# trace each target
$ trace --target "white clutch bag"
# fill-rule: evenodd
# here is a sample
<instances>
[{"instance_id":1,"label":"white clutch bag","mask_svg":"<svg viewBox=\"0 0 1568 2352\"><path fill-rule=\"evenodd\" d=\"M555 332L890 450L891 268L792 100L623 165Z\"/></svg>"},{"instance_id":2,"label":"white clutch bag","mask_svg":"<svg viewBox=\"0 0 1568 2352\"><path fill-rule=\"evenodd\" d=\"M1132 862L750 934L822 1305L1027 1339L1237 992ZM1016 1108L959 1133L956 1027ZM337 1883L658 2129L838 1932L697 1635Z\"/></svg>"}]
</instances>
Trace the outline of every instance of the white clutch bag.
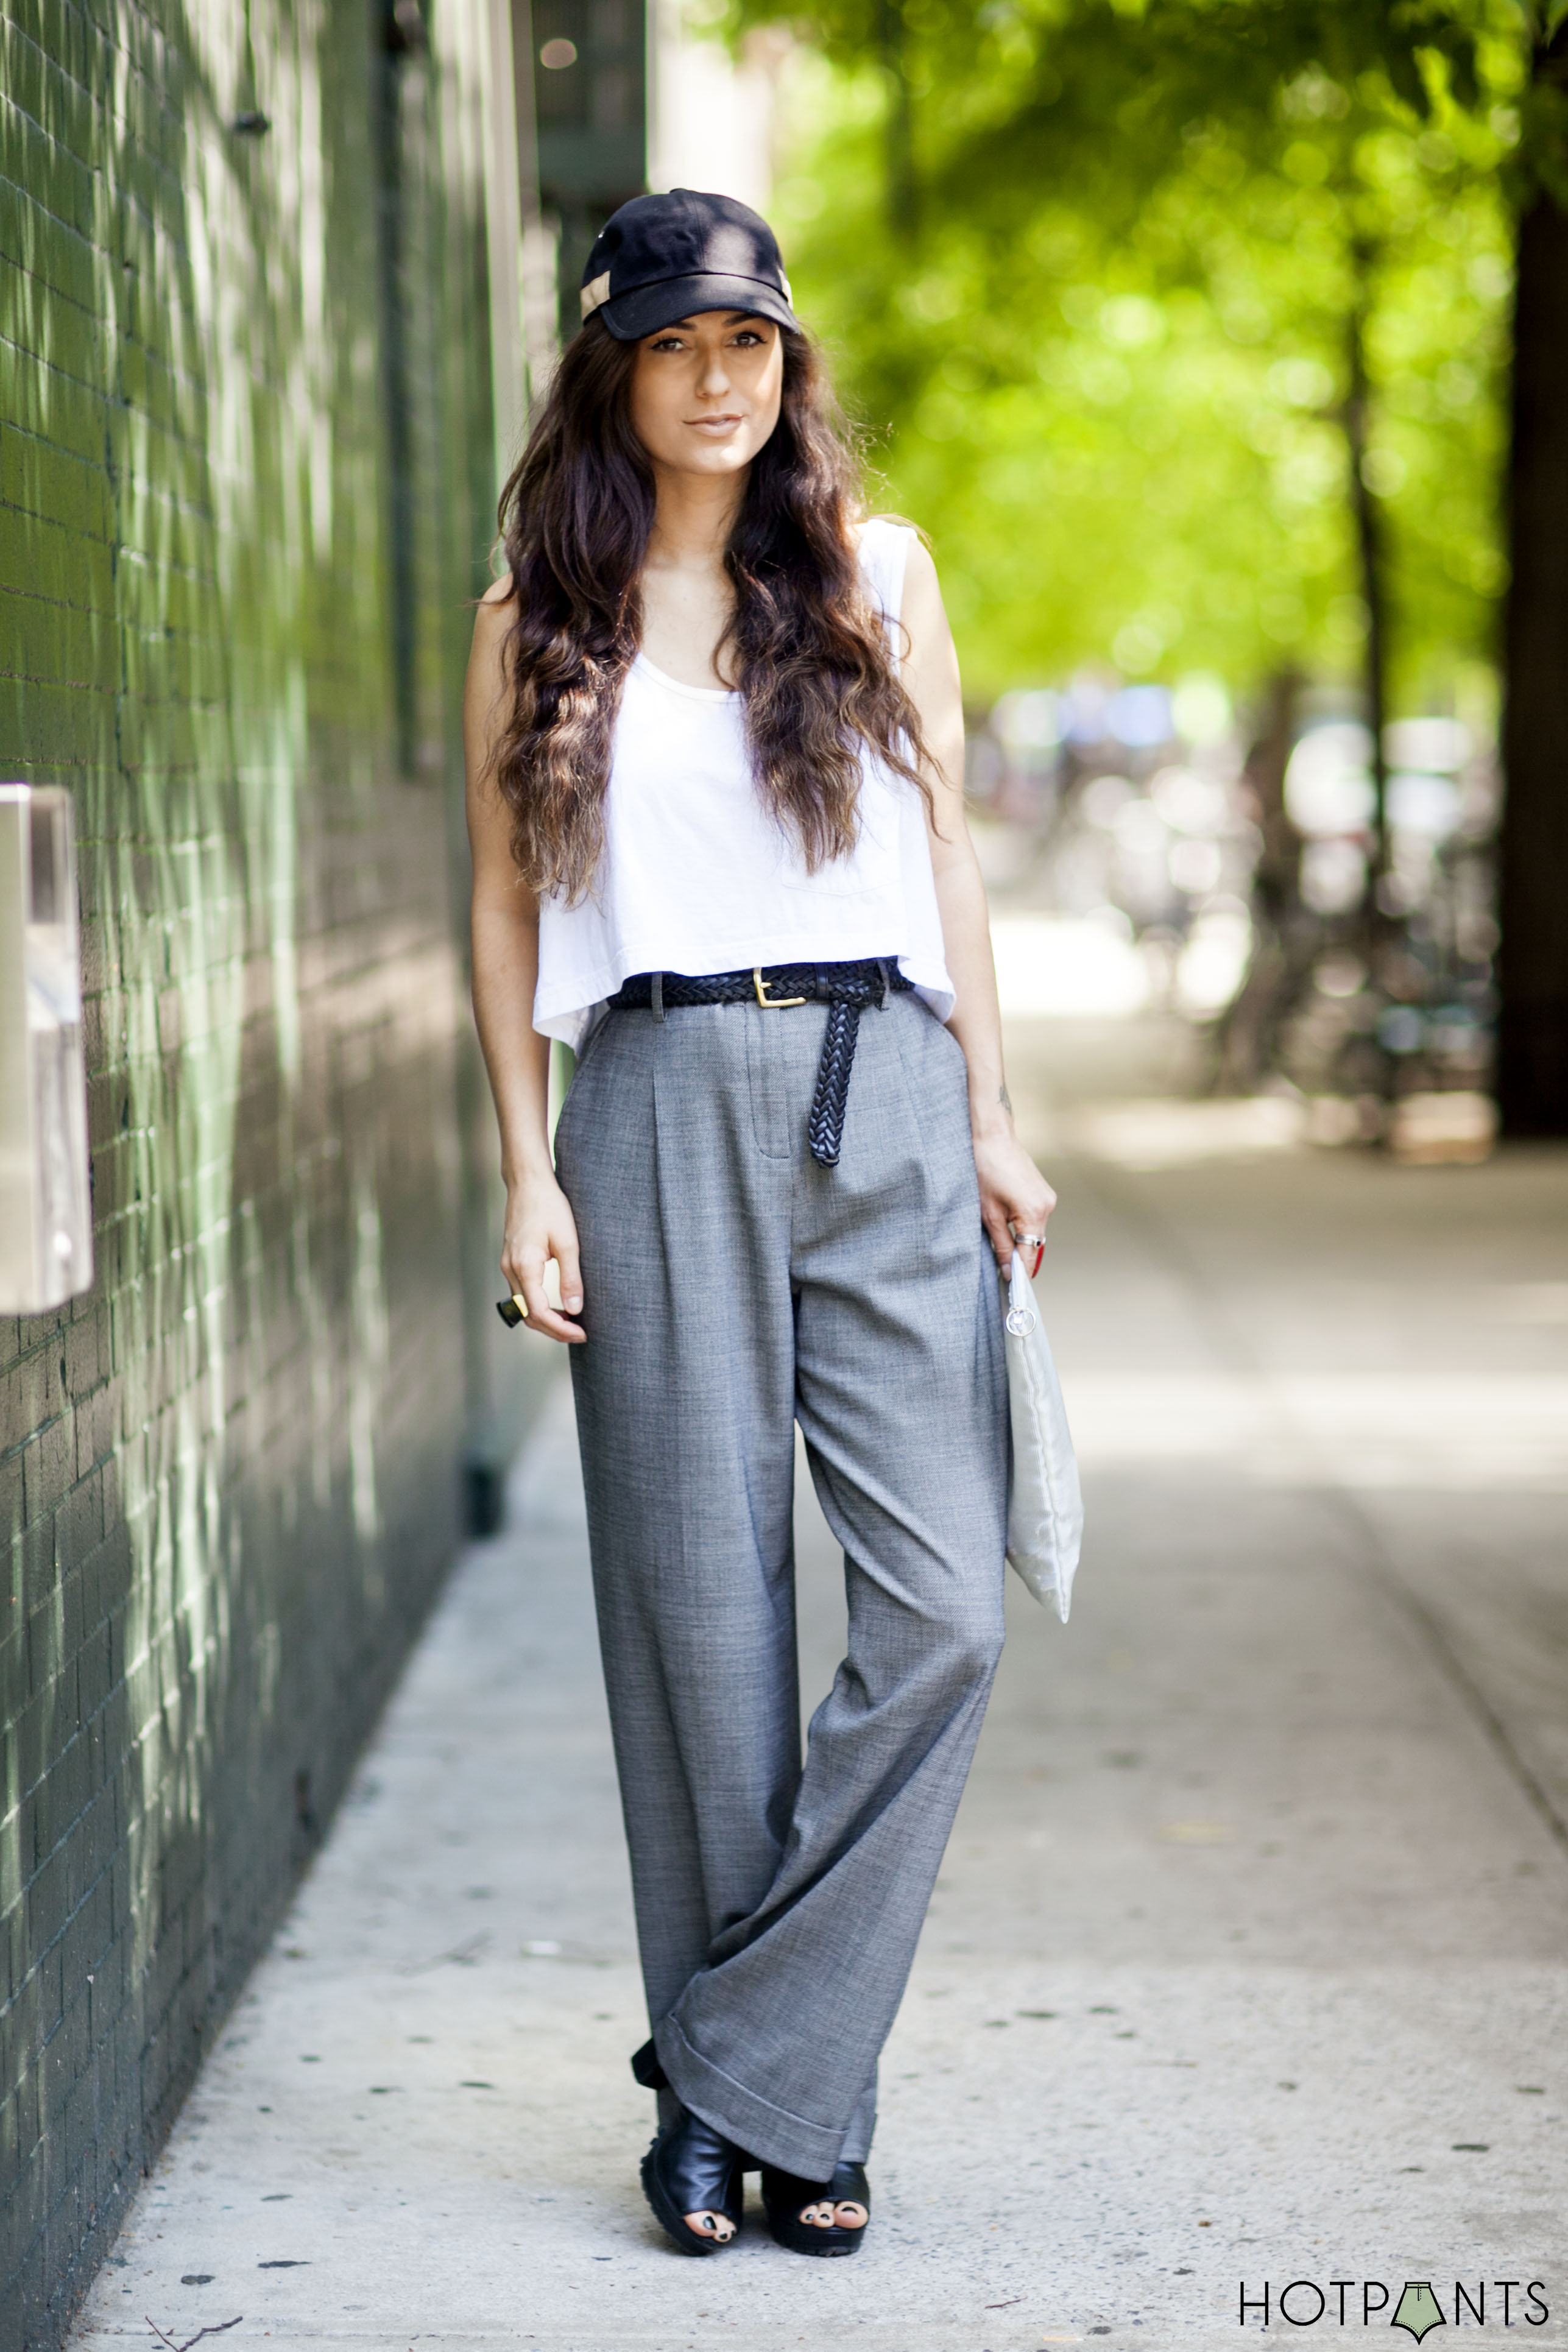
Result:
<instances>
[{"instance_id":1,"label":"white clutch bag","mask_svg":"<svg viewBox=\"0 0 1568 2352\"><path fill-rule=\"evenodd\" d=\"M1014 1250L1004 1321L1013 1454L1006 1530L1006 1559L1041 1604L1054 1604L1062 1623L1067 1622L1081 1544L1083 1512L1078 1469L1059 1384L1021 1250Z\"/></svg>"}]
</instances>

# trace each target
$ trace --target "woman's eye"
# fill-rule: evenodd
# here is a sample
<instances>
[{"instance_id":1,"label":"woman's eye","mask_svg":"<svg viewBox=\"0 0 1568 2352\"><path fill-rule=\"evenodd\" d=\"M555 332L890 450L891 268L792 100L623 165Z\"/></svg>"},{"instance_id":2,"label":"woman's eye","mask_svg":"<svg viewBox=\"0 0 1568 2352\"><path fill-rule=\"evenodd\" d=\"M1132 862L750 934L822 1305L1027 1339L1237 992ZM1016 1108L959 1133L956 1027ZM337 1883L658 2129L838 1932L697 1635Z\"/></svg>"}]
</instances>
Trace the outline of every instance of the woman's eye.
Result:
<instances>
[{"instance_id":1,"label":"woman's eye","mask_svg":"<svg viewBox=\"0 0 1568 2352\"><path fill-rule=\"evenodd\" d=\"M747 345L761 346L762 337L753 331L747 330L741 332L733 339L737 348Z\"/></svg>"}]
</instances>

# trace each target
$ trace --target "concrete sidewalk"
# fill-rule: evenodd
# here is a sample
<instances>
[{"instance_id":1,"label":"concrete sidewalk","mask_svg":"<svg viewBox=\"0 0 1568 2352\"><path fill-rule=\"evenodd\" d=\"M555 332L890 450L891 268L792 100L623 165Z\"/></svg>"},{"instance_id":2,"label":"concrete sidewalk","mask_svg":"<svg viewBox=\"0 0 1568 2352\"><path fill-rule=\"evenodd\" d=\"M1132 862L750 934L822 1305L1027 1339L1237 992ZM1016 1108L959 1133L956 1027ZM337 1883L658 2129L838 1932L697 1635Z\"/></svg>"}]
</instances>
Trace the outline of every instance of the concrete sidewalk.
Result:
<instances>
[{"instance_id":1,"label":"concrete sidewalk","mask_svg":"<svg viewBox=\"0 0 1568 2352\"><path fill-rule=\"evenodd\" d=\"M1457 2282L1535 2342L1563 2342L1568 2308L1568 1159L1528 1152L1478 1170L1401 1170L1364 1157L1280 1150L1199 1106L1153 1106L1120 1124L1090 1100L1130 1033L1021 1031L1011 1055L1063 1200L1042 1288L1084 1459L1090 1531L1071 1626L1010 1595L1014 1632L883 2082L876 2221L854 2263L811 2264L776 2250L760 2228L721 2261L680 2262L656 2232L636 2182L652 2105L626 2059L646 2030L593 1630L574 1444L560 1390L517 1480L511 1532L468 1554L291 1917L258 1970L92 2295L76 2341L153 2343L149 2321L184 2344L243 2314L226 2340L793 2352L1035 2352L1047 2343L1222 2346L1292 2282L1315 2282L1327 2296L1313 2336L1387 2326L1405 2281L1430 2281L1451 2328ZM803 1499L801 1611L814 1699L838 1656L843 1606L826 1529ZM1316 2289L1298 2285L1288 2321L1311 2316Z\"/></svg>"}]
</instances>

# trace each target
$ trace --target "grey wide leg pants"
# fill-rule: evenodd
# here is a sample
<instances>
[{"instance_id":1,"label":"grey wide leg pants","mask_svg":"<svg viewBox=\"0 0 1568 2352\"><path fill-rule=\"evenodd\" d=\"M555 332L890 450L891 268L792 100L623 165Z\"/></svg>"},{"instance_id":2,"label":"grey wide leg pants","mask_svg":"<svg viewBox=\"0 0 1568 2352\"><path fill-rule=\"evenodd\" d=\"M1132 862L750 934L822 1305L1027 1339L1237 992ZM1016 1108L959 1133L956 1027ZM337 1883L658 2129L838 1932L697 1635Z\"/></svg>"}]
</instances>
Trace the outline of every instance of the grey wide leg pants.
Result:
<instances>
[{"instance_id":1,"label":"grey wide leg pants","mask_svg":"<svg viewBox=\"0 0 1568 2352\"><path fill-rule=\"evenodd\" d=\"M805 1129L826 1012L736 1005L612 1013L589 1040L558 1125L557 1162L583 1245L587 1342L571 1351L598 1615L650 2018L658 2056L679 2100L755 2157L817 2182L869 2150L878 2056L893 2021L975 1742L1002 1642L1007 1431L998 1282L979 1215L962 1048L915 996L862 1014L839 1167L826 1171L809 1156ZM846 1553L849 1648L800 1753L792 1535L794 1423L799 1419L823 1511Z\"/></svg>"}]
</instances>

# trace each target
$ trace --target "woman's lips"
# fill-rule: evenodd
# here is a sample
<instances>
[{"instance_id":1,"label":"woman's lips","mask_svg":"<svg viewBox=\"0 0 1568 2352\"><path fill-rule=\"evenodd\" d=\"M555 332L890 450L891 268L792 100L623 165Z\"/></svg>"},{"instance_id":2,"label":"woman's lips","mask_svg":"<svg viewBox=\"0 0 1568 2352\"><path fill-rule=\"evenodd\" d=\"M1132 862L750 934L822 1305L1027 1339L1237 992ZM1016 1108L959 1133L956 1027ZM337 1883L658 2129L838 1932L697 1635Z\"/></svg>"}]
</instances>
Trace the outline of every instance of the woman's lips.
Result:
<instances>
[{"instance_id":1,"label":"woman's lips","mask_svg":"<svg viewBox=\"0 0 1568 2352\"><path fill-rule=\"evenodd\" d=\"M714 436L721 433L732 430L744 421L740 415L726 415L688 420L689 425L694 429Z\"/></svg>"}]
</instances>

